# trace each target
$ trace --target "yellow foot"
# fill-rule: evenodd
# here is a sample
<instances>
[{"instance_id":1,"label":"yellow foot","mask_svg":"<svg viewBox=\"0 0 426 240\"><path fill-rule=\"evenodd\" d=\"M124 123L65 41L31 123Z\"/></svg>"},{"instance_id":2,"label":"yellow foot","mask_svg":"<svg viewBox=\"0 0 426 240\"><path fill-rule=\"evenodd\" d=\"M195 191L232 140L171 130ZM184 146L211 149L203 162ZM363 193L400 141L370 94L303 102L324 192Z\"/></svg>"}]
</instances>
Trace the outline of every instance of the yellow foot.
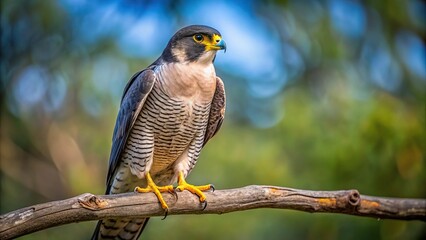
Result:
<instances>
[{"instance_id":1,"label":"yellow foot","mask_svg":"<svg viewBox=\"0 0 426 240\"><path fill-rule=\"evenodd\" d=\"M165 211L165 215L164 219L167 215L168 211L168 206L165 201L161 193L162 192L168 192L174 194L176 194L174 190L172 185L164 186L157 186L152 179L149 173L150 172L146 173L147 186L146 188L136 187L134 191L137 192L142 193L153 192L157 197L162 207Z\"/></svg>"},{"instance_id":2,"label":"yellow foot","mask_svg":"<svg viewBox=\"0 0 426 240\"><path fill-rule=\"evenodd\" d=\"M195 186L191 184L189 184L185 181L184 176L182 172L180 172L178 178L178 185L175 190L180 191L187 190L196 195L199 197L200 202L205 204L203 208L203 210L207 207L207 203L205 194L202 191L214 190L214 186L212 184L197 186Z\"/></svg>"}]
</instances>

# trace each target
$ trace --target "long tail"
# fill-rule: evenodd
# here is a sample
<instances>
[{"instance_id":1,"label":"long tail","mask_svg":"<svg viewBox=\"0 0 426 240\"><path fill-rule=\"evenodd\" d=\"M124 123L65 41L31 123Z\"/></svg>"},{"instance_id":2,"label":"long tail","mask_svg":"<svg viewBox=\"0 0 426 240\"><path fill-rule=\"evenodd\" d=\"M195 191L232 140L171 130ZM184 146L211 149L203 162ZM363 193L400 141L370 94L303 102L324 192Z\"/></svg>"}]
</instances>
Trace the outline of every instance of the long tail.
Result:
<instances>
[{"instance_id":1,"label":"long tail","mask_svg":"<svg viewBox=\"0 0 426 240\"><path fill-rule=\"evenodd\" d=\"M114 239L118 238L120 239L131 240L135 240L139 238L144 229L148 222L149 218L137 219L132 219L121 218L117 219L107 219L99 221L92 236L92 240Z\"/></svg>"}]
</instances>

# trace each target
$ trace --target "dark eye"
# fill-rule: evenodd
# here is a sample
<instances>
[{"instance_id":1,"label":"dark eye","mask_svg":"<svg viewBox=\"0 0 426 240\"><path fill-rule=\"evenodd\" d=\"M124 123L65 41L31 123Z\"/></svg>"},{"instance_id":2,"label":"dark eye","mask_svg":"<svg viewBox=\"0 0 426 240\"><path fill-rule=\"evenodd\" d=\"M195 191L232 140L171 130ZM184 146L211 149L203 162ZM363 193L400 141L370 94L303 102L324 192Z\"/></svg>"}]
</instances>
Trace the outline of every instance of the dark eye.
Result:
<instances>
[{"instance_id":1,"label":"dark eye","mask_svg":"<svg viewBox=\"0 0 426 240\"><path fill-rule=\"evenodd\" d=\"M198 42L200 42L204 39L203 35L199 34L197 34L193 36L194 40Z\"/></svg>"}]
</instances>

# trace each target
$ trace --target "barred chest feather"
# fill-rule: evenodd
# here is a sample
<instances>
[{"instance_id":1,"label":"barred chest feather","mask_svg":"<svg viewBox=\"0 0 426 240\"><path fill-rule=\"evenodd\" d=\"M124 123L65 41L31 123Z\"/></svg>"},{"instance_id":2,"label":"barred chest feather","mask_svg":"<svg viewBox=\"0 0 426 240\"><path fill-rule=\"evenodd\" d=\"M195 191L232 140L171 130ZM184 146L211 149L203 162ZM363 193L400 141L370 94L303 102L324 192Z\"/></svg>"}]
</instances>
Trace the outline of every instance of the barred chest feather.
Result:
<instances>
[{"instance_id":1,"label":"barred chest feather","mask_svg":"<svg viewBox=\"0 0 426 240\"><path fill-rule=\"evenodd\" d=\"M188 154L188 165L195 165L196 160L200 154L209 117L210 107L216 84L216 78L212 64L201 71L194 71L193 68L200 69L199 66L187 66L174 64L169 66L166 65L156 70L157 77L157 81L147 99L139 115L129 136L123 159L130 167L132 173L140 178L143 177L142 173L148 169L153 176L171 167L174 162L185 152Z\"/></svg>"}]
</instances>

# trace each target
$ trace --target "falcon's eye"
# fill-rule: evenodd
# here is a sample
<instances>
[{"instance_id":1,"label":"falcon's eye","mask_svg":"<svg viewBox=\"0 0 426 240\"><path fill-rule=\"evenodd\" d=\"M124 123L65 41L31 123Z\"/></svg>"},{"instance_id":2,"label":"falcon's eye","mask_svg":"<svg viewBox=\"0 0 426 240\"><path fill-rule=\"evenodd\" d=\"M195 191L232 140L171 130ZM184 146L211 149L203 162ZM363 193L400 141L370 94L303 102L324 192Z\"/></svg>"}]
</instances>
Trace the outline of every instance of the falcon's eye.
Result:
<instances>
[{"instance_id":1,"label":"falcon's eye","mask_svg":"<svg viewBox=\"0 0 426 240\"><path fill-rule=\"evenodd\" d=\"M193 36L193 38L196 42L200 42L204 39L203 35L199 34L197 34Z\"/></svg>"}]
</instances>

